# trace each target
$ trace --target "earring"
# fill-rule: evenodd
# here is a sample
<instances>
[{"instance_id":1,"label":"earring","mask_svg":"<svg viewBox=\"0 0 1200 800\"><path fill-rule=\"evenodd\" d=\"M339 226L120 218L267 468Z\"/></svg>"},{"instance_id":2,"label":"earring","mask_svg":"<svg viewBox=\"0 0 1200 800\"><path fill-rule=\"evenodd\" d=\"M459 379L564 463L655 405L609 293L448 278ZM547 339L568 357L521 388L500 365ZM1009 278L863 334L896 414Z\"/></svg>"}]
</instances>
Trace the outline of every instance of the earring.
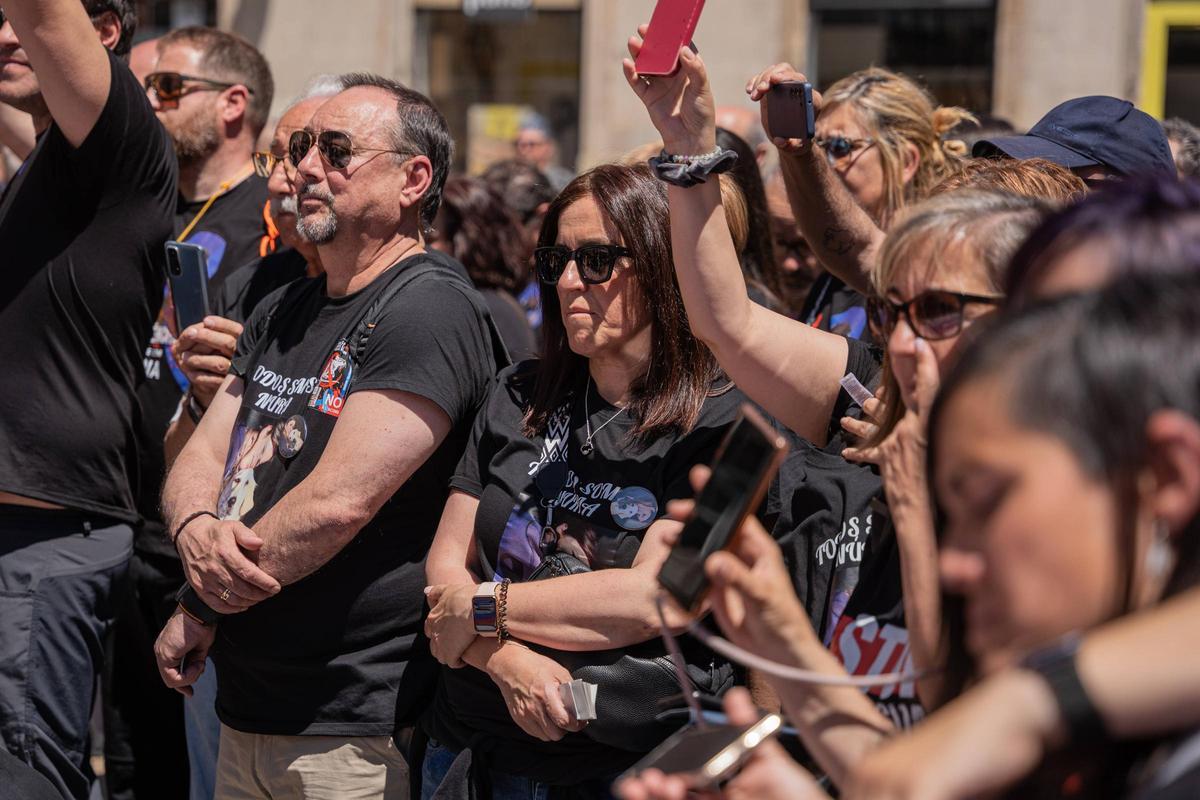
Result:
<instances>
[{"instance_id":1,"label":"earring","mask_svg":"<svg viewBox=\"0 0 1200 800\"><path fill-rule=\"evenodd\" d=\"M1159 519L1154 522L1153 538L1149 546L1146 557L1146 568L1151 577L1155 580L1161 580L1165 578L1172 567L1174 562L1174 553L1169 543L1170 533L1165 520Z\"/></svg>"}]
</instances>

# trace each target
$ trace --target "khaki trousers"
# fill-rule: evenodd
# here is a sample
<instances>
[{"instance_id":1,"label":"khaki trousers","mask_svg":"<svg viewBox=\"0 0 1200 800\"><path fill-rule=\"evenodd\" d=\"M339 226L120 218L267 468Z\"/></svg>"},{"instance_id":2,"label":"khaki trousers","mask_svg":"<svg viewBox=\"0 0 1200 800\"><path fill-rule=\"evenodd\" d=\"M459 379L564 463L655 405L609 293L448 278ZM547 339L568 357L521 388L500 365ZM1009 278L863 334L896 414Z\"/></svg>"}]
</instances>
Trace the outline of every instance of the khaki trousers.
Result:
<instances>
[{"instance_id":1,"label":"khaki trousers","mask_svg":"<svg viewBox=\"0 0 1200 800\"><path fill-rule=\"evenodd\" d=\"M214 800L380 800L407 800L409 796L409 767L403 754L396 748L391 736L355 737L323 736L287 736L242 733L222 724Z\"/></svg>"}]
</instances>

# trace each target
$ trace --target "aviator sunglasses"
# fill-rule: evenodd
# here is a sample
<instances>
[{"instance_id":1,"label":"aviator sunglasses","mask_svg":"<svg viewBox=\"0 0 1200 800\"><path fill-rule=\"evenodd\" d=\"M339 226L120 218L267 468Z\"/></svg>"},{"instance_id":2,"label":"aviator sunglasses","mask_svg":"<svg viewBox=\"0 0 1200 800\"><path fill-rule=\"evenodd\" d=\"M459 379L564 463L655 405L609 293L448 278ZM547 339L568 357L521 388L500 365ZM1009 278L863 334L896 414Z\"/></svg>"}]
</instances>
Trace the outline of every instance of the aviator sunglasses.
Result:
<instances>
[{"instance_id":1,"label":"aviator sunglasses","mask_svg":"<svg viewBox=\"0 0 1200 800\"><path fill-rule=\"evenodd\" d=\"M920 337L930 341L946 339L957 335L962 331L966 304L975 303L995 306L1003 302L1001 297L965 294L939 290L931 290L920 294L905 303L896 303L888 299L868 298L868 317L873 333L878 340L884 341L890 337L900 318L904 317L911 328Z\"/></svg>"},{"instance_id":2,"label":"aviator sunglasses","mask_svg":"<svg viewBox=\"0 0 1200 800\"><path fill-rule=\"evenodd\" d=\"M175 72L155 72L145 76L144 85L147 90L153 90L160 102L175 102L185 95L197 91L220 91L243 84L217 81L197 76L188 75ZM245 87L248 94L255 94L251 88ZM188 82L199 85L184 86Z\"/></svg>"},{"instance_id":3,"label":"aviator sunglasses","mask_svg":"<svg viewBox=\"0 0 1200 800\"><path fill-rule=\"evenodd\" d=\"M609 244L588 244L573 250L561 245L539 247L534 250L535 269L540 280L544 283L553 285L557 283L569 263L574 260L582 283L592 285L601 284L610 281L617 259L631 255L625 247Z\"/></svg>"},{"instance_id":4,"label":"aviator sunglasses","mask_svg":"<svg viewBox=\"0 0 1200 800\"><path fill-rule=\"evenodd\" d=\"M293 167L297 167L315 144L322 159L333 169L345 169L350 163L354 155L362 153L392 153L400 155L411 155L400 150L377 148L356 148L347 133L334 130L323 131L318 134L305 130L299 130L292 133L288 143L288 160Z\"/></svg>"},{"instance_id":5,"label":"aviator sunglasses","mask_svg":"<svg viewBox=\"0 0 1200 800\"><path fill-rule=\"evenodd\" d=\"M829 137L819 137L814 139L813 143L824 151L827 159L831 165L845 158L860 149L864 149L874 144L874 140L869 138L856 139L838 135Z\"/></svg>"}]
</instances>

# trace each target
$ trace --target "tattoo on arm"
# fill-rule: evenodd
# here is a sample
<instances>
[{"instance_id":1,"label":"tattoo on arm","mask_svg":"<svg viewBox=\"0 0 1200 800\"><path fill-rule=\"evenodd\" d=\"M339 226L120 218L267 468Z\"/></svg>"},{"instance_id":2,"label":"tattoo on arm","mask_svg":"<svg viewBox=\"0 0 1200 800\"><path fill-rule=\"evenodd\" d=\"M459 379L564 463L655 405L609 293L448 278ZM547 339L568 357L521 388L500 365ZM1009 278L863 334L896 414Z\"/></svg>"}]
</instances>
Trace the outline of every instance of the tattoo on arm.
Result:
<instances>
[{"instance_id":1,"label":"tattoo on arm","mask_svg":"<svg viewBox=\"0 0 1200 800\"><path fill-rule=\"evenodd\" d=\"M851 252L853 248L853 241L847 229L834 226L825 228L822 239L822 244L825 250L834 255L842 256Z\"/></svg>"}]
</instances>

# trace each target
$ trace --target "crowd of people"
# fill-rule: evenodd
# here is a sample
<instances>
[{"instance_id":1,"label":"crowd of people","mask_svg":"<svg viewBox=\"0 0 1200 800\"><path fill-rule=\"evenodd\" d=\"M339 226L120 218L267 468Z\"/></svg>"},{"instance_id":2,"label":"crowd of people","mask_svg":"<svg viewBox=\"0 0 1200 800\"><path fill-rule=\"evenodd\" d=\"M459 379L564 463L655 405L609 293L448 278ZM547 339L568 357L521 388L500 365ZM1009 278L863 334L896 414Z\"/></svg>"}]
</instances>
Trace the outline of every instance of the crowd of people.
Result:
<instances>
[{"instance_id":1,"label":"crowd of people","mask_svg":"<svg viewBox=\"0 0 1200 800\"><path fill-rule=\"evenodd\" d=\"M619 66L660 139L575 176L556 162L552 129L537 115L521 123L512 157L475 176L452 174L455 144L443 115L425 95L378 74L315 75L274 121L271 67L250 42L214 28L188 27L136 45L133 0L6 0L0 15L0 137L10 162L0 206L0 353L9 375L0 416L0 797L87 799L97 795L91 736L103 721L103 793L113 800L339 798L914 798L1185 798L1200 794L1200 587L1200 134L1182 119L1159 122L1118 97L1078 97L1053 108L1026 134L937 102L915 79L875 67L814 92L815 137L769 138L773 85L806 80L789 64L770 65L747 80L745 105L716 105L701 56L684 47L673 75L639 75L640 28ZM671 602L657 580L727 435L747 405L765 415L789 446L764 502L704 568L712 589L697 612ZM696 786L693 763L674 774L634 766L684 724L751 725L769 710L787 722L718 785ZM167 281L166 241L203 247L210 314L181 328ZM595 715L580 712L574 682L595 685Z\"/></svg>"}]
</instances>

